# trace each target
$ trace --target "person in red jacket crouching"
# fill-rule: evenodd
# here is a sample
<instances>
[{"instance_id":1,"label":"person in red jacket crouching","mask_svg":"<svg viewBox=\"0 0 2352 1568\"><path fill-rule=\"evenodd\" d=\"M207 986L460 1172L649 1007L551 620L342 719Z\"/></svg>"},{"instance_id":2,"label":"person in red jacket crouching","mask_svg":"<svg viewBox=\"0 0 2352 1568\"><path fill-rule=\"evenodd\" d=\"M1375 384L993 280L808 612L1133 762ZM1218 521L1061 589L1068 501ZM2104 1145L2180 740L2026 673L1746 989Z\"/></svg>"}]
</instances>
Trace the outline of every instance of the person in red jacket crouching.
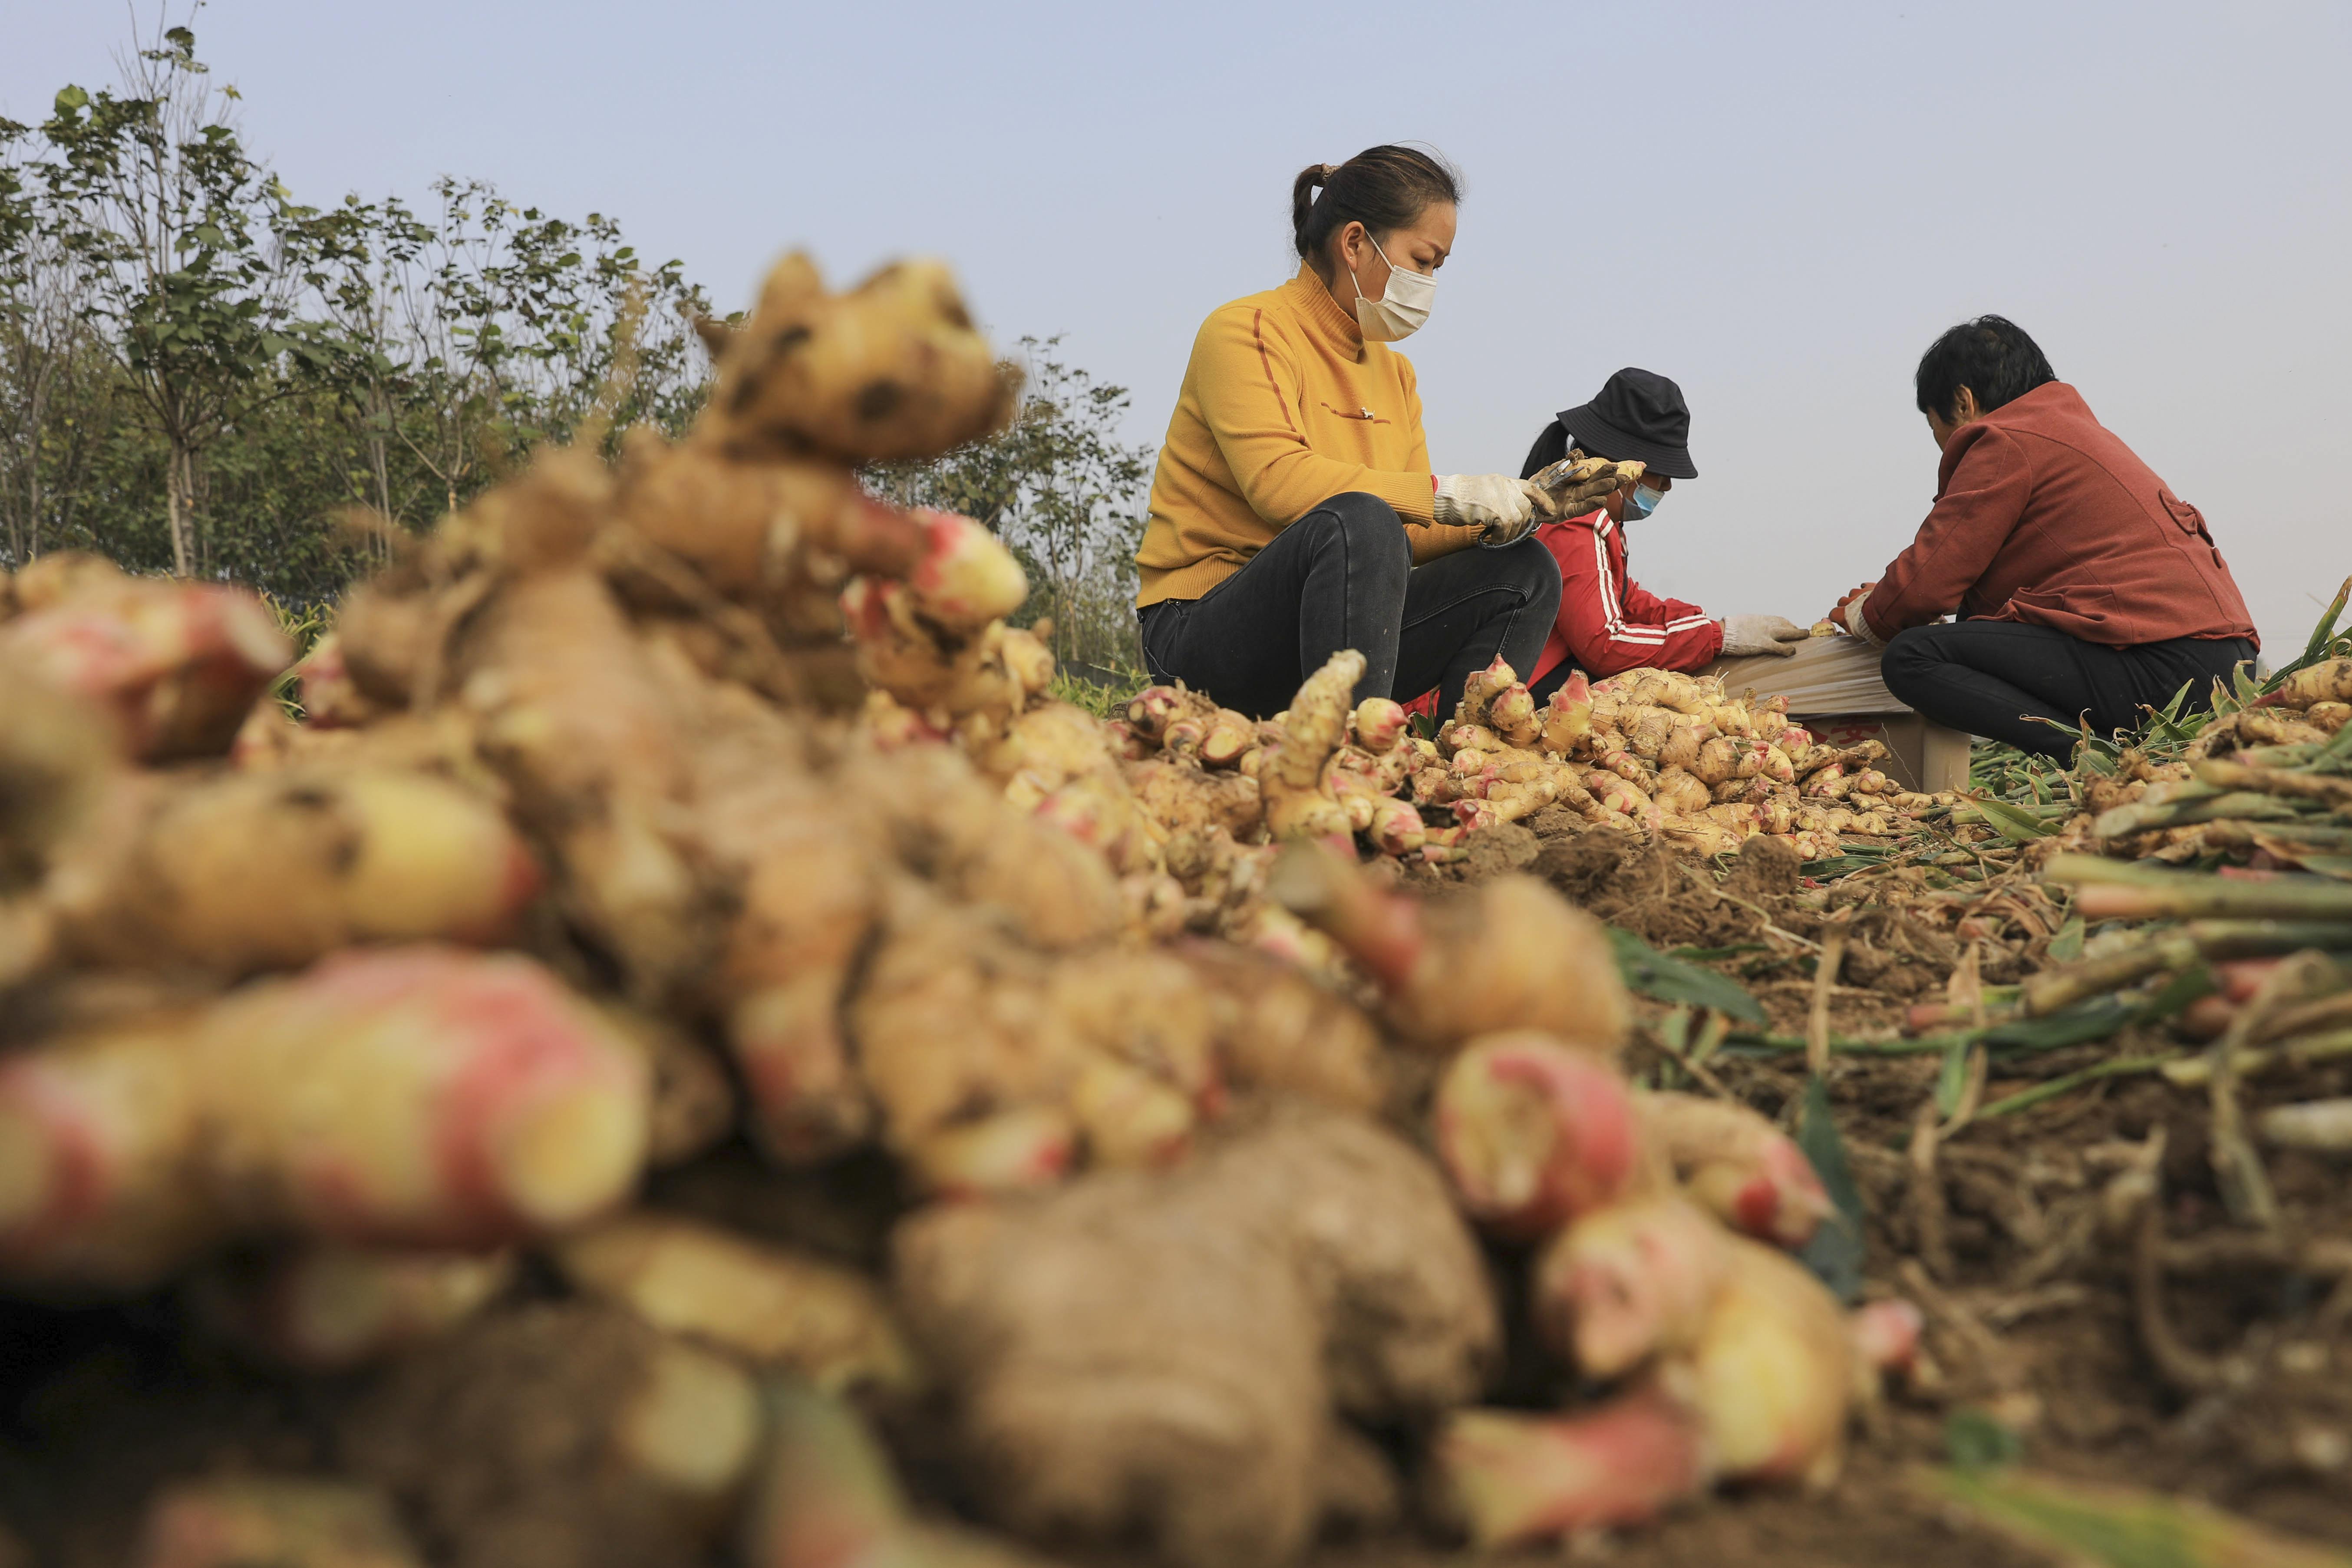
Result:
<instances>
[{"instance_id":1,"label":"person in red jacket crouching","mask_svg":"<svg viewBox=\"0 0 2352 1568\"><path fill-rule=\"evenodd\" d=\"M1536 535L1561 567L1562 592L1555 621L1528 685L1540 704L1578 668L1595 679L1643 667L1696 672L1721 656L1792 654L1808 631L1776 615L1712 617L1697 605L1649 594L1628 575L1624 525L1652 515L1676 481L1696 478L1686 445L1690 414L1675 382L1645 370L1627 366L1612 375L1589 403L1562 412L1538 438L1524 465L1523 479L1570 455L1644 463L1643 479L1612 493L1600 510L1539 525Z\"/></svg>"},{"instance_id":2,"label":"person in red jacket crouching","mask_svg":"<svg viewBox=\"0 0 2352 1568\"><path fill-rule=\"evenodd\" d=\"M2080 723L2105 736L2139 726L2144 706L2163 706L2186 686L2192 708L2209 707L2211 686L2259 650L2243 599L2198 509L2179 497L2086 407L2021 328L1990 314L1949 329L1924 354L1916 375L1916 401L1941 451L1937 500L1912 543L1876 579L1847 593L1829 616L1842 628L1884 648L1880 673L1890 691L1935 722L2066 761Z\"/></svg>"}]
</instances>

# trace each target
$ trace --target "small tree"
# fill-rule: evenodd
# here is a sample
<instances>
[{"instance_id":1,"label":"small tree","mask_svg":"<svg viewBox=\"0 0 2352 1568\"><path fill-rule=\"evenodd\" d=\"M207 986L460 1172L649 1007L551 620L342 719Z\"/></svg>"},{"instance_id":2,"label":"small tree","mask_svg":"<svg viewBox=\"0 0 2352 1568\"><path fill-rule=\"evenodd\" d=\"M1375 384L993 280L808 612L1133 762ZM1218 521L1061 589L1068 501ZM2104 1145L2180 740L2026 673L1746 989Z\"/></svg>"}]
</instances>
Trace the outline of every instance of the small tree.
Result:
<instances>
[{"instance_id":1,"label":"small tree","mask_svg":"<svg viewBox=\"0 0 2352 1568\"><path fill-rule=\"evenodd\" d=\"M399 365L416 416L404 437L418 461L440 481L449 509L498 474L509 455L538 440L567 440L593 411L615 428L646 418L677 432L698 407L709 375L709 361L688 320L711 310L703 290L686 282L677 259L647 270L610 216L594 213L579 225L505 200L488 182L444 179L436 184L442 207L436 223L404 231L399 243ZM621 405L600 410L599 393L612 382L625 335L632 360Z\"/></svg>"},{"instance_id":2,"label":"small tree","mask_svg":"<svg viewBox=\"0 0 2352 1568\"><path fill-rule=\"evenodd\" d=\"M0 120L0 559L19 566L58 542L79 542L73 531L96 444L113 416L118 384L104 346L82 317L76 267L56 234L41 197L40 173L31 158L31 128Z\"/></svg>"},{"instance_id":3,"label":"small tree","mask_svg":"<svg viewBox=\"0 0 2352 1568\"><path fill-rule=\"evenodd\" d=\"M198 515L204 449L258 402L277 394L277 358L299 343L286 332L287 290L262 242L284 193L246 153L229 117L236 90L212 87L188 27L173 26L122 63L122 94L66 87L42 129L56 155L37 165L57 235L86 279L85 314L104 330L166 452L165 494L173 571L185 576L205 564Z\"/></svg>"},{"instance_id":4,"label":"small tree","mask_svg":"<svg viewBox=\"0 0 2352 1568\"><path fill-rule=\"evenodd\" d=\"M1042 593L1033 593L1024 617L1052 616L1056 658L1126 668L1141 663L1133 605L1137 577L1133 556L1143 529L1153 449L1119 441L1117 427L1130 402L1127 388L1102 383L1060 359L1058 336L1020 340L1029 363L1020 405L1006 430L929 463L878 467L868 477L877 489L903 504L933 506L971 515L998 533L1020 556Z\"/></svg>"},{"instance_id":5,"label":"small tree","mask_svg":"<svg viewBox=\"0 0 2352 1568\"><path fill-rule=\"evenodd\" d=\"M340 205L324 210L288 205L281 229L282 266L308 289L323 320L308 368L310 381L346 412L363 453L356 493L384 518L398 519L405 509L394 485L394 455L403 443L403 408L415 393L411 350L402 327L416 260L432 240L433 231L395 197L371 204L349 195Z\"/></svg>"}]
</instances>

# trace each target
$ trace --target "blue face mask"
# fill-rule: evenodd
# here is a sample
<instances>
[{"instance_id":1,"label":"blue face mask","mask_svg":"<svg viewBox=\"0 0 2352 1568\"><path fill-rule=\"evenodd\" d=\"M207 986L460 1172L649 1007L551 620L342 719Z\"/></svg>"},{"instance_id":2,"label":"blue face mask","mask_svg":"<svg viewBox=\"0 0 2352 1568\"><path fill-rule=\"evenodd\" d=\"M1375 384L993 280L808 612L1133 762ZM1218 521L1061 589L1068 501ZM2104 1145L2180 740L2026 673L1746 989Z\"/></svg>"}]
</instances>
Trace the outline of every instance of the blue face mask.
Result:
<instances>
[{"instance_id":1,"label":"blue face mask","mask_svg":"<svg viewBox=\"0 0 2352 1568\"><path fill-rule=\"evenodd\" d=\"M1645 519L1653 515L1663 499L1663 492L1652 489L1644 485L1637 484L1626 500L1623 508L1625 519L1629 521Z\"/></svg>"}]
</instances>

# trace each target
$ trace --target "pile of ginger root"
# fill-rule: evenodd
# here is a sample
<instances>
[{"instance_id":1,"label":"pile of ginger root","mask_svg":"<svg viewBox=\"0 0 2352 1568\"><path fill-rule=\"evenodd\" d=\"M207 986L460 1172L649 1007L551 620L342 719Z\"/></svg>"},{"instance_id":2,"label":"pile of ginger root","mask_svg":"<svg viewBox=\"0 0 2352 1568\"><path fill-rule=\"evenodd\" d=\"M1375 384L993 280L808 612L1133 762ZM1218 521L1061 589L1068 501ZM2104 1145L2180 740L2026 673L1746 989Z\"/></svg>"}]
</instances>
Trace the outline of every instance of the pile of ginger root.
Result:
<instances>
[{"instance_id":1,"label":"pile of ginger root","mask_svg":"<svg viewBox=\"0 0 2352 1568\"><path fill-rule=\"evenodd\" d=\"M1509 664L1500 659L1470 678L1452 719L1429 736L1414 733L1406 707L1383 696L1352 701L1362 659L1344 650L1308 679L1286 710L1258 721L1178 684L1148 687L1127 701L1124 717L1103 721L1043 691L1052 666L1025 633L991 628L1011 669L1026 660L1040 677L1014 701L1013 678L955 689L909 673L903 640L887 617L868 612L866 669L877 685L865 718L883 744L951 739L1008 794L1105 849L1157 931L1209 932L1311 959L1321 952L1258 895L1275 844L1320 838L1371 857L1443 862L1462 858L1467 833L1559 807L1598 826L1700 858L1730 852L1754 836L1781 837L1807 862L1838 856L1844 836L1900 837L1919 816L1955 805L1957 795L1907 791L1876 764L1889 758L1883 741L1833 747L1788 720L1785 699L1730 695L1719 678L1642 668L1596 683L1575 672L1540 709Z\"/></svg>"},{"instance_id":2,"label":"pile of ginger root","mask_svg":"<svg viewBox=\"0 0 2352 1568\"><path fill-rule=\"evenodd\" d=\"M1005 621L1027 594L1018 563L978 522L876 501L858 465L938 454L1001 426L1016 394L939 265L898 264L839 294L791 256L739 329L712 329L714 394L685 437L627 431L615 458L546 449L354 588L278 698L295 650L252 595L52 554L0 584L0 1310L117 1305L298 1404L320 1436L307 1460L257 1470L249 1456L139 1478L141 1506L104 1519L32 1509L0 1530L38 1560L205 1568L244 1563L815 1566L859 1553L946 1568L1138 1542L1177 1568L1289 1562L1327 1529L1417 1526L1497 1542L1641 1521L1730 1475L1826 1480L1879 1356L1822 1287L1781 1258L1822 1208L1802 1159L1753 1111L1634 1090L1617 1063L1631 1009L1600 926L1538 882L1512 877L1425 902L1386 890L1333 846L1427 854L1483 818L1452 802L1434 826L1406 793L1475 748L1413 740L1394 702L1350 703L1361 658L1339 654L1267 725L1157 688L1113 725L1052 700L1045 644ZM1615 1391L1567 1411L1481 1410L1507 1355L1495 1247L1545 1247L1534 1314L1563 1373ZM849 1185L883 1218L874 1247L818 1247L776 1219ZM1565 1484L1550 1459L1633 1423L1658 1462ZM1509 681L1465 700L1463 719L1510 723ZM71 1487L0 1474L0 1501ZM1511 811L1501 774L1459 804Z\"/></svg>"},{"instance_id":3,"label":"pile of ginger root","mask_svg":"<svg viewBox=\"0 0 2352 1568\"><path fill-rule=\"evenodd\" d=\"M1471 826L1517 818L1548 806L1563 806L1598 826L1652 838L1685 852L1711 857L1760 835L1785 838L1807 862L1837 856L1843 835L1892 836L1906 831L1905 818L1955 804L1956 795L1906 791L1876 765L1889 756L1884 742L1873 739L1844 748L1825 744L1787 717L1785 699L1729 695L1720 678L1643 668L1597 683L1573 673L1539 710L1509 666L1500 661L1470 680L1453 722L1440 731L1435 744L1445 763L1413 775L1413 798L1428 807L1451 804L1459 820Z\"/></svg>"}]
</instances>

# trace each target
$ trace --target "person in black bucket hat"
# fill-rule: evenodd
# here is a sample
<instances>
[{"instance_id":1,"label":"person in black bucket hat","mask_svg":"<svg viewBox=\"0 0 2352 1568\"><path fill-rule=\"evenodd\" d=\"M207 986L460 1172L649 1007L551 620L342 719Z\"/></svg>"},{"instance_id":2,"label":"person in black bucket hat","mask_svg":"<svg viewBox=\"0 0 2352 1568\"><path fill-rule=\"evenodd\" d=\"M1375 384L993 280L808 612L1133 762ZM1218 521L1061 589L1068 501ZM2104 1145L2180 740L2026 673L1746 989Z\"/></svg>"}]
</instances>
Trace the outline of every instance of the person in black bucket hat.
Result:
<instances>
[{"instance_id":1,"label":"person in black bucket hat","mask_svg":"<svg viewBox=\"0 0 2352 1568\"><path fill-rule=\"evenodd\" d=\"M1650 595L1628 576L1624 524L1652 516L1675 482L1697 477L1688 447L1690 414L1679 385L1666 376L1628 366L1613 374L1590 401L1561 412L1538 437L1522 469L1526 478L1570 454L1645 464L1645 473L1582 515L1543 523L1536 535L1560 564L1563 587L1555 622L1529 682L1539 703L1579 668L1595 679L1643 667L1685 671L1701 670L1720 656L1793 653L1808 630L1779 616L1712 616L1696 605Z\"/></svg>"}]
</instances>

